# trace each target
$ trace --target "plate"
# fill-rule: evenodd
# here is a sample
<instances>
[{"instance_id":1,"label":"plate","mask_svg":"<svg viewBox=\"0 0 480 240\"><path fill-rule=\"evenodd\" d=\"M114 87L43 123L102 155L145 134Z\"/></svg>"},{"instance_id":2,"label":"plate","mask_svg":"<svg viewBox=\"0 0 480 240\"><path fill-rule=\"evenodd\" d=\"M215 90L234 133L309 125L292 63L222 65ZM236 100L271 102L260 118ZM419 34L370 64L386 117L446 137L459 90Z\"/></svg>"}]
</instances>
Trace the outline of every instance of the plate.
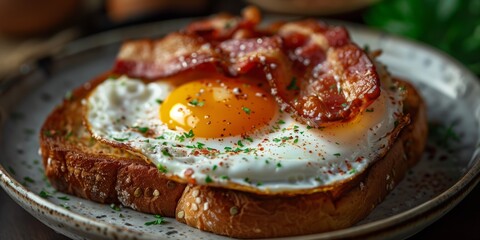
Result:
<instances>
[{"instance_id":1,"label":"plate","mask_svg":"<svg viewBox=\"0 0 480 240\"><path fill-rule=\"evenodd\" d=\"M34 65L23 66L23 74L0 86L0 184L15 201L35 217L58 232L75 239L107 238L124 239L224 239L227 238L200 231L177 222L173 219L167 219L167 224L147 226L146 222L155 220L154 215L144 214L122 207L99 204L55 191L45 179L38 151L39 145L38 137L41 124L50 112L69 91L112 67L117 52L122 41L130 38L157 37L185 26L192 19L182 19L155 23L107 32L72 43L59 53ZM394 75L408 79L416 85L427 102L430 127L427 149L418 165L411 169L404 179L368 217L354 226L346 229L325 233L293 237L297 239L378 238L405 238L419 231L446 213L467 195L480 180L480 97L480 82L474 75L450 57L423 45L351 24L339 23L348 27L354 40L361 46L368 45L370 49L383 49L380 59Z\"/></svg>"}]
</instances>

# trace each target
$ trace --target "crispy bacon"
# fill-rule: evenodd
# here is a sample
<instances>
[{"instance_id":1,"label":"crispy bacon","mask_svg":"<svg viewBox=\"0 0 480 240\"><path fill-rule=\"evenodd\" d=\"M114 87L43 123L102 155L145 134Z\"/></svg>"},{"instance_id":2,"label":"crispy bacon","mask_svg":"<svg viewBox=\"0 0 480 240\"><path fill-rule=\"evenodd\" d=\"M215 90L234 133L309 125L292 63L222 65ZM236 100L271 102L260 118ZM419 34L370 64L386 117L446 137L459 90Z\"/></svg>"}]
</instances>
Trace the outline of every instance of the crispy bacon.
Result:
<instances>
[{"instance_id":1,"label":"crispy bacon","mask_svg":"<svg viewBox=\"0 0 480 240\"><path fill-rule=\"evenodd\" d=\"M380 82L374 65L365 52L352 42L346 29L342 27L330 27L312 20L307 20L286 24L279 29L278 34L284 41L284 50L294 65L291 70L292 79L280 78L274 81L288 81L292 84L285 82L281 85L291 86L295 81L299 82L298 95L293 97L289 92L292 88L278 88L278 96L288 105L287 109L295 112L297 117L312 126L319 126L327 122L348 121L354 117L380 95Z\"/></svg>"},{"instance_id":2,"label":"crispy bacon","mask_svg":"<svg viewBox=\"0 0 480 240\"><path fill-rule=\"evenodd\" d=\"M244 18L239 18L223 15L190 24L183 33L172 33L157 41L140 40L126 43L122 46L114 68L114 72L136 77L155 80L187 71L220 71L229 76L252 75L264 78L269 82L272 92L283 109L290 112L298 120L315 127L335 122L348 121L353 118L380 95L380 82L374 66L366 53L351 41L347 31L342 27L331 27L313 20L299 21L281 25L277 24L267 31L254 29L259 20L258 12L251 10L244 12ZM234 24L226 30L225 23Z\"/></svg>"},{"instance_id":3,"label":"crispy bacon","mask_svg":"<svg viewBox=\"0 0 480 240\"><path fill-rule=\"evenodd\" d=\"M247 38L258 37L258 32L254 29L261 19L260 14L258 9L254 7L247 7L242 12L242 17L237 17L226 14L219 14L213 17L207 19L194 22L187 26L185 30L187 33L199 36L208 41L219 41L234 38Z\"/></svg>"},{"instance_id":4,"label":"crispy bacon","mask_svg":"<svg viewBox=\"0 0 480 240\"><path fill-rule=\"evenodd\" d=\"M161 39L153 41L149 40L144 40L130 41L123 44L117 57L114 67L114 72L120 74L126 74L132 77L151 79L157 79L173 75L182 71L194 69L218 61L218 57L210 43L204 41L195 36L182 33L172 33Z\"/></svg>"}]
</instances>

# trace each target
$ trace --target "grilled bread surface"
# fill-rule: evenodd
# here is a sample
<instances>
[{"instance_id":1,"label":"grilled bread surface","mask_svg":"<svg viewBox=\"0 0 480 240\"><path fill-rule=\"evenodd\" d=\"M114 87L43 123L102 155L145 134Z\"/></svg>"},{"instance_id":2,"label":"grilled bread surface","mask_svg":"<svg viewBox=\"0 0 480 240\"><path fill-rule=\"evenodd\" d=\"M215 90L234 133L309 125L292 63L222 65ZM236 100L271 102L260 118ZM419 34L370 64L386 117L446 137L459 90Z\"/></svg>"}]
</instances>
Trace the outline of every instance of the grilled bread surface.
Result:
<instances>
[{"instance_id":1,"label":"grilled bread surface","mask_svg":"<svg viewBox=\"0 0 480 240\"><path fill-rule=\"evenodd\" d=\"M107 78L108 73L81 86L74 91L71 98L67 99L50 114L42 127L40 139L41 149L46 176L57 190L101 203L118 203L139 211L175 218L179 221L202 230L232 237L247 238L257 238L287 236L324 232L349 227L367 216L384 198L404 176L408 169L420 159L426 142L427 130L425 105L421 97L411 84L400 80L401 85L405 86L407 94L404 104L404 116L410 123L402 129L398 129L399 133L386 155L371 165L368 169L337 189L309 194L285 195L264 195L208 186L188 185L170 180L152 164L137 156L94 140L83 124L84 109L82 102L92 89Z\"/></svg>"}]
</instances>

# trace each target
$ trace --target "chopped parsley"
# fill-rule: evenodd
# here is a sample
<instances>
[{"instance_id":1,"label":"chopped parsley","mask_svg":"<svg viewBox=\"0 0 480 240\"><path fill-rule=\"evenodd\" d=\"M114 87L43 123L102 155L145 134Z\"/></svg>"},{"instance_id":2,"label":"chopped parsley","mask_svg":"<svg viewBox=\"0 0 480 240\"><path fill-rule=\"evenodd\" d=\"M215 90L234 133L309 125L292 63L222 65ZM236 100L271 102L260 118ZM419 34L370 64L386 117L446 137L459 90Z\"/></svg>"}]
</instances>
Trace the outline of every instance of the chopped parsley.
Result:
<instances>
[{"instance_id":1,"label":"chopped parsley","mask_svg":"<svg viewBox=\"0 0 480 240\"><path fill-rule=\"evenodd\" d=\"M339 157L342 155L340 153L336 153L332 155L335 155L333 156Z\"/></svg>"},{"instance_id":2,"label":"chopped parsley","mask_svg":"<svg viewBox=\"0 0 480 240\"><path fill-rule=\"evenodd\" d=\"M33 183L36 182L31 178L27 176L28 177L24 177L24 181L26 182Z\"/></svg>"},{"instance_id":3,"label":"chopped parsley","mask_svg":"<svg viewBox=\"0 0 480 240\"><path fill-rule=\"evenodd\" d=\"M367 53L371 52L370 51L370 48L368 44L365 44L363 48L363 50Z\"/></svg>"},{"instance_id":4,"label":"chopped parsley","mask_svg":"<svg viewBox=\"0 0 480 240\"><path fill-rule=\"evenodd\" d=\"M164 156L173 157L172 154L169 153L168 149L162 149L162 151L161 151Z\"/></svg>"},{"instance_id":5,"label":"chopped parsley","mask_svg":"<svg viewBox=\"0 0 480 240\"><path fill-rule=\"evenodd\" d=\"M202 148L206 145L204 143L198 142L197 143L197 148L200 149L204 149Z\"/></svg>"},{"instance_id":6,"label":"chopped parsley","mask_svg":"<svg viewBox=\"0 0 480 240\"><path fill-rule=\"evenodd\" d=\"M207 183L211 183L214 181L212 179L208 174L205 179L205 182Z\"/></svg>"},{"instance_id":7,"label":"chopped parsley","mask_svg":"<svg viewBox=\"0 0 480 240\"><path fill-rule=\"evenodd\" d=\"M120 206L113 203L110 205L110 208L116 211L121 211L121 210Z\"/></svg>"},{"instance_id":8,"label":"chopped parsley","mask_svg":"<svg viewBox=\"0 0 480 240\"><path fill-rule=\"evenodd\" d=\"M189 100L189 104L193 106L199 107L203 107L205 103L204 101L199 101L198 99L194 99L190 101Z\"/></svg>"},{"instance_id":9,"label":"chopped parsley","mask_svg":"<svg viewBox=\"0 0 480 240\"><path fill-rule=\"evenodd\" d=\"M42 190L39 194L39 196L46 199L52 197L52 195L48 192L44 190Z\"/></svg>"},{"instance_id":10,"label":"chopped parsley","mask_svg":"<svg viewBox=\"0 0 480 240\"><path fill-rule=\"evenodd\" d=\"M163 104L164 101L160 99L156 99L155 101L159 104Z\"/></svg>"},{"instance_id":11,"label":"chopped parsley","mask_svg":"<svg viewBox=\"0 0 480 240\"><path fill-rule=\"evenodd\" d=\"M162 172L163 173L167 173L168 171L168 169L166 168L167 167L161 164L158 164L157 167L158 171Z\"/></svg>"},{"instance_id":12,"label":"chopped parsley","mask_svg":"<svg viewBox=\"0 0 480 240\"><path fill-rule=\"evenodd\" d=\"M299 139L297 138L295 138L294 143L298 143Z\"/></svg>"},{"instance_id":13,"label":"chopped parsley","mask_svg":"<svg viewBox=\"0 0 480 240\"><path fill-rule=\"evenodd\" d=\"M193 132L193 130L191 130L187 133L182 134L187 138L191 138L195 136Z\"/></svg>"},{"instance_id":14,"label":"chopped parsley","mask_svg":"<svg viewBox=\"0 0 480 240\"><path fill-rule=\"evenodd\" d=\"M243 142L242 144L241 140L237 140L239 141L237 142L238 146L243 147L244 147Z\"/></svg>"},{"instance_id":15,"label":"chopped parsley","mask_svg":"<svg viewBox=\"0 0 480 240\"><path fill-rule=\"evenodd\" d=\"M358 171L354 168L352 168L349 172L349 174L353 174L357 172Z\"/></svg>"},{"instance_id":16,"label":"chopped parsley","mask_svg":"<svg viewBox=\"0 0 480 240\"><path fill-rule=\"evenodd\" d=\"M162 216L160 215L154 215L155 219L155 220L147 222L146 221L144 225L148 226L153 225L159 225L165 223L166 223L166 222Z\"/></svg>"},{"instance_id":17,"label":"chopped parsley","mask_svg":"<svg viewBox=\"0 0 480 240\"><path fill-rule=\"evenodd\" d=\"M277 168L281 168L282 166L283 165L279 162L276 164Z\"/></svg>"},{"instance_id":18,"label":"chopped parsley","mask_svg":"<svg viewBox=\"0 0 480 240\"><path fill-rule=\"evenodd\" d=\"M54 136L54 132L53 132L49 130L46 130L42 133L47 137L53 137Z\"/></svg>"},{"instance_id":19,"label":"chopped parsley","mask_svg":"<svg viewBox=\"0 0 480 240\"><path fill-rule=\"evenodd\" d=\"M117 138L113 137L114 140L117 141L124 142L122 141L126 141L130 138Z\"/></svg>"},{"instance_id":20,"label":"chopped parsley","mask_svg":"<svg viewBox=\"0 0 480 240\"><path fill-rule=\"evenodd\" d=\"M287 85L287 90L298 90L300 89L298 85L297 84L297 79L296 77L292 77L292 78L288 86Z\"/></svg>"},{"instance_id":21,"label":"chopped parsley","mask_svg":"<svg viewBox=\"0 0 480 240\"><path fill-rule=\"evenodd\" d=\"M57 199L64 200L64 201L68 201L71 199L66 196L60 196L62 197L57 197Z\"/></svg>"},{"instance_id":22,"label":"chopped parsley","mask_svg":"<svg viewBox=\"0 0 480 240\"><path fill-rule=\"evenodd\" d=\"M214 172L217 168L217 165L213 165L212 169Z\"/></svg>"},{"instance_id":23,"label":"chopped parsley","mask_svg":"<svg viewBox=\"0 0 480 240\"><path fill-rule=\"evenodd\" d=\"M285 124L285 121L281 119L278 121L277 120L277 124Z\"/></svg>"},{"instance_id":24,"label":"chopped parsley","mask_svg":"<svg viewBox=\"0 0 480 240\"><path fill-rule=\"evenodd\" d=\"M314 127L312 127L308 125L307 124L307 129L312 129Z\"/></svg>"},{"instance_id":25,"label":"chopped parsley","mask_svg":"<svg viewBox=\"0 0 480 240\"><path fill-rule=\"evenodd\" d=\"M250 137L249 137L244 138L250 142L253 142L253 139Z\"/></svg>"},{"instance_id":26,"label":"chopped parsley","mask_svg":"<svg viewBox=\"0 0 480 240\"><path fill-rule=\"evenodd\" d=\"M251 111L250 109L246 107L242 107L242 110L248 115L250 115Z\"/></svg>"},{"instance_id":27,"label":"chopped parsley","mask_svg":"<svg viewBox=\"0 0 480 240\"><path fill-rule=\"evenodd\" d=\"M225 176L221 176L220 178L225 180L229 180L230 178L228 176L224 175Z\"/></svg>"},{"instance_id":28,"label":"chopped parsley","mask_svg":"<svg viewBox=\"0 0 480 240\"><path fill-rule=\"evenodd\" d=\"M178 136L176 136L176 140L179 140L181 142L185 141L185 138L193 138L195 136L193 132L193 130L191 130L187 133L183 133L182 135Z\"/></svg>"},{"instance_id":29,"label":"chopped parsley","mask_svg":"<svg viewBox=\"0 0 480 240\"><path fill-rule=\"evenodd\" d=\"M139 132L144 133L148 132L149 128L148 127L144 127L134 126L133 128L138 130Z\"/></svg>"},{"instance_id":30,"label":"chopped parsley","mask_svg":"<svg viewBox=\"0 0 480 240\"><path fill-rule=\"evenodd\" d=\"M70 207L68 207L70 206L63 204L58 205L68 210L70 210Z\"/></svg>"},{"instance_id":31,"label":"chopped parsley","mask_svg":"<svg viewBox=\"0 0 480 240\"><path fill-rule=\"evenodd\" d=\"M251 148L246 148L242 151L244 151L244 153L248 153L254 149Z\"/></svg>"}]
</instances>

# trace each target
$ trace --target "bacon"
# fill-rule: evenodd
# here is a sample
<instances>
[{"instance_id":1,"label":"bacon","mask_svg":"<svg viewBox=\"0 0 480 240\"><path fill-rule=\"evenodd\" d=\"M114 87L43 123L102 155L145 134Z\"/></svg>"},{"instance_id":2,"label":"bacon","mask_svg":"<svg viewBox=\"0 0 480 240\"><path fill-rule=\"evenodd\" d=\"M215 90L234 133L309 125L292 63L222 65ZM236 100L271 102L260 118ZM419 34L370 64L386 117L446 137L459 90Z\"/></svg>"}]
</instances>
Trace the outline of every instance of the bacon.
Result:
<instances>
[{"instance_id":1,"label":"bacon","mask_svg":"<svg viewBox=\"0 0 480 240\"><path fill-rule=\"evenodd\" d=\"M307 20L284 25L279 29L278 34L285 41L284 50L294 65L291 72L292 79L280 78L276 79L277 86L279 81L290 81L290 85L284 82L280 85L291 87L284 88L278 87L278 97L287 104L286 110L293 111L298 119L312 126L318 127L326 123L350 120L363 110L380 95L380 81L372 61L368 58L367 54L350 40L348 33L343 27L328 27L327 25L311 20ZM296 89L292 89L292 84L295 84L294 79L301 84ZM298 94L293 97L289 90L297 90Z\"/></svg>"},{"instance_id":2,"label":"bacon","mask_svg":"<svg viewBox=\"0 0 480 240\"><path fill-rule=\"evenodd\" d=\"M218 57L210 43L204 41L195 36L182 33L172 33L161 39L156 41L144 40L130 41L123 44L117 57L114 67L114 72L120 74L126 74L132 77L143 78L153 80L174 75L180 72L202 67L202 65L211 65L218 61Z\"/></svg>"},{"instance_id":3,"label":"bacon","mask_svg":"<svg viewBox=\"0 0 480 240\"><path fill-rule=\"evenodd\" d=\"M190 24L183 33L173 33L157 41L143 40L125 43L121 49L114 68L114 72L136 77L154 80L188 71L218 71L233 77L244 75L264 78L269 83L272 93L280 104L283 110L290 112L298 120L311 126L318 127L326 124L349 121L365 109L380 95L380 83L374 65L365 52L351 41L347 31L341 27L333 27L311 20L301 21L280 25L273 25L269 32L256 30L255 26L259 21L254 12L250 11L241 18L223 15ZM234 24L225 30L226 21Z\"/></svg>"},{"instance_id":4,"label":"bacon","mask_svg":"<svg viewBox=\"0 0 480 240\"><path fill-rule=\"evenodd\" d=\"M211 18L194 22L187 26L185 30L187 33L196 35L201 37L208 41L220 41L235 38L245 38L258 36L258 32L254 29L261 19L260 14L258 9L254 7L247 7L242 12L242 17L235 17L228 14L219 14Z\"/></svg>"}]
</instances>

